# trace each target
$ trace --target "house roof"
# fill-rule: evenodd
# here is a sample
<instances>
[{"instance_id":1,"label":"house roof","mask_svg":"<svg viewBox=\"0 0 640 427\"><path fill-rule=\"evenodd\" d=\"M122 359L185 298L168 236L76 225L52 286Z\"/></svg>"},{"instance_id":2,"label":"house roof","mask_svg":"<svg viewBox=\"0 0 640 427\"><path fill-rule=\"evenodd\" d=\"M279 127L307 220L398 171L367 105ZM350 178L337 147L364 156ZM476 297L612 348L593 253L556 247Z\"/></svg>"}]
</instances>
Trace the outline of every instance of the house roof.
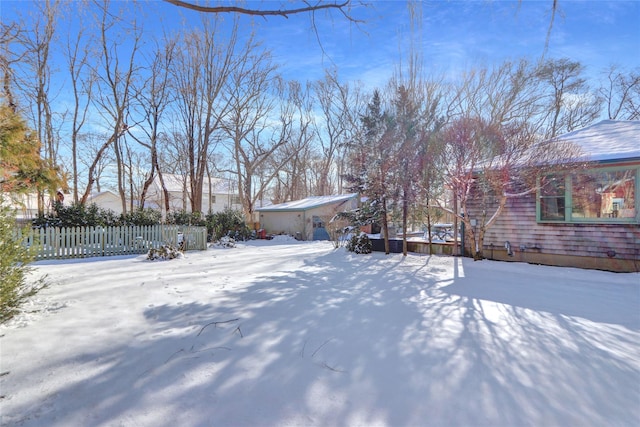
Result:
<instances>
[{"instance_id":1,"label":"house roof","mask_svg":"<svg viewBox=\"0 0 640 427\"><path fill-rule=\"evenodd\" d=\"M109 190L103 190L105 191L98 192L94 192L90 194L88 199L91 201L96 199L109 198L115 198L119 200L120 200L120 196L117 194Z\"/></svg>"},{"instance_id":2,"label":"house roof","mask_svg":"<svg viewBox=\"0 0 640 427\"><path fill-rule=\"evenodd\" d=\"M625 160L640 159L640 121L624 121L604 120L587 127L559 136L558 140L570 142L580 147L584 154L587 161L600 161Z\"/></svg>"},{"instance_id":3,"label":"house roof","mask_svg":"<svg viewBox=\"0 0 640 427\"><path fill-rule=\"evenodd\" d=\"M322 206L346 201L351 199L357 197L357 193L351 193L349 194L326 196L314 196L299 200L257 208L256 211L265 212L275 212L298 211L304 211Z\"/></svg>"},{"instance_id":4,"label":"house roof","mask_svg":"<svg viewBox=\"0 0 640 427\"><path fill-rule=\"evenodd\" d=\"M189 177L175 174L169 174L163 173L162 175L164 183L168 191L171 192L182 193L183 191L185 180L187 184L187 191L189 191ZM212 177L211 180L212 189L214 194L236 194L230 180L223 178ZM209 184L207 179L205 176L203 188L203 193L208 194L209 192ZM156 175L154 182L159 188L160 186L159 177Z\"/></svg>"}]
</instances>

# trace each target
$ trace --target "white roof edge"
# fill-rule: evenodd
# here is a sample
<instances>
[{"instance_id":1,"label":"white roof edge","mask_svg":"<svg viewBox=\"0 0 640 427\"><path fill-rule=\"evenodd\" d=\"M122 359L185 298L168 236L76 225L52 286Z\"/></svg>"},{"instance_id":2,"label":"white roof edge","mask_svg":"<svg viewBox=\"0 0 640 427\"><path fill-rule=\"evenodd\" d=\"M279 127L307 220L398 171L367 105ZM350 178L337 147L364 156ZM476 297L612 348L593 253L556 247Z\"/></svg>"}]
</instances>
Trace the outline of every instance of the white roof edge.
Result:
<instances>
[{"instance_id":1,"label":"white roof edge","mask_svg":"<svg viewBox=\"0 0 640 427\"><path fill-rule=\"evenodd\" d=\"M359 193L350 193L346 194L329 196L313 196L298 200L257 208L256 211L297 211L306 210L334 203L345 201L357 197Z\"/></svg>"},{"instance_id":2,"label":"white roof edge","mask_svg":"<svg viewBox=\"0 0 640 427\"><path fill-rule=\"evenodd\" d=\"M571 142L577 145L584 153L584 160L588 161L599 162L622 160L629 160L640 159L640 121L603 120L586 127L558 136L555 140Z\"/></svg>"}]
</instances>

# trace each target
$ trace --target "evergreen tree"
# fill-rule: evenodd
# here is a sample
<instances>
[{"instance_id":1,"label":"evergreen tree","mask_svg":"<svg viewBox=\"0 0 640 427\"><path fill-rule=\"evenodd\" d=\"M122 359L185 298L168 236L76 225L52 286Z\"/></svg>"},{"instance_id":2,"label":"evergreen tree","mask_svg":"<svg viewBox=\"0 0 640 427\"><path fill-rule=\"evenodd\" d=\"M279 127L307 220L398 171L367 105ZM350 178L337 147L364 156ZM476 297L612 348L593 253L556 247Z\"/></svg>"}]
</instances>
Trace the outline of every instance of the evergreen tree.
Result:
<instances>
[{"instance_id":1,"label":"evergreen tree","mask_svg":"<svg viewBox=\"0 0 640 427\"><path fill-rule=\"evenodd\" d=\"M40 191L49 190L53 192L64 183L59 169L52 166L40 157L40 144L34 133L30 131L21 117L8 106L2 105L0 109L0 190L4 193L24 193L30 191Z\"/></svg>"},{"instance_id":2,"label":"evergreen tree","mask_svg":"<svg viewBox=\"0 0 640 427\"><path fill-rule=\"evenodd\" d=\"M369 214L370 222L380 221L385 241L385 252L389 254L388 229L388 224L387 220L389 200L393 199L390 195L393 167L392 144L390 118L388 114L383 112L380 94L376 89L370 102L367 106L366 113L361 119L361 129L356 138L350 143L351 161L351 172L344 177L350 191L357 192L367 199L360 211ZM361 223L367 220L359 218Z\"/></svg>"}]
</instances>

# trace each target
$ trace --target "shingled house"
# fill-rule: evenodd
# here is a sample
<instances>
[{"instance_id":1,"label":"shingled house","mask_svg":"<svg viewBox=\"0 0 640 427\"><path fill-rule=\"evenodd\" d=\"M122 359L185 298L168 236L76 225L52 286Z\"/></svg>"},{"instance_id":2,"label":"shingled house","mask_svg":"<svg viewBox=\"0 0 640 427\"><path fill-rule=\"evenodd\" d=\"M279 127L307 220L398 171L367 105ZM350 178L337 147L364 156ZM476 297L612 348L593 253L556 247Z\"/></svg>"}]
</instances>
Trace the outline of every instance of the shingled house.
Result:
<instances>
[{"instance_id":1,"label":"shingled house","mask_svg":"<svg viewBox=\"0 0 640 427\"><path fill-rule=\"evenodd\" d=\"M588 168L551 177L553 184L528 196L509 198L502 214L486 232L484 240L484 256L495 259L626 272L640 271L640 202L637 191L640 181L640 121L617 121L605 120L580 130L562 135L558 139L578 145L588 161Z\"/></svg>"}]
</instances>

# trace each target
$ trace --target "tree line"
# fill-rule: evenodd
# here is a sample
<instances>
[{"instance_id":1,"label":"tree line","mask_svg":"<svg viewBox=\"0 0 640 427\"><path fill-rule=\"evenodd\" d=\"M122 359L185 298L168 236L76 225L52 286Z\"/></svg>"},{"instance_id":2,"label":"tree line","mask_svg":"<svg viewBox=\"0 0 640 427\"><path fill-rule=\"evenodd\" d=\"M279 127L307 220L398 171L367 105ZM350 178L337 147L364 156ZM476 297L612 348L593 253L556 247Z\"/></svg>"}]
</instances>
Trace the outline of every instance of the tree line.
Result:
<instances>
[{"instance_id":1,"label":"tree line","mask_svg":"<svg viewBox=\"0 0 640 427\"><path fill-rule=\"evenodd\" d=\"M511 172L539 143L602 119L637 120L640 116L640 70L604 69L600 83L587 80L585 66L568 58L534 59L525 58L472 69L456 77L430 76L413 62L404 70L399 67L386 86L370 91L359 82L343 82L337 69L327 69L321 80L304 82L285 79L265 42L255 32L247 36L238 15L202 14L198 25L157 37L146 33L141 17L147 4L101 1L83 3L50 0L35 3L39 10L26 21L2 22L0 64L2 71L2 121L24 119L39 157L33 173L41 178L40 192L66 184L76 203L85 204L93 191L100 191L109 178L120 196L125 215L148 202L150 186L156 177L165 191L165 209L169 211L169 199L163 176L172 173L184 177L191 211L202 211L202 196L210 177L231 177L247 218L263 200L275 203L307 197L357 191L368 197L372 211L397 215L406 232L412 216L423 216L437 206L468 222L461 214L479 180L465 175L469 170L486 170L486 197L503 205L505 197L530 191L530 182L520 175L517 189ZM535 156L552 160L573 155L565 147L547 147ZM12 166L9 155L3 153L3 186L9 188ZM70 27L65 20L70 15L83 17ZM502 174L494 172L500 168L489 159L501 159ZM490 224L494 217L486 212L484 222Z\"/></svg>"}]
</instances>

